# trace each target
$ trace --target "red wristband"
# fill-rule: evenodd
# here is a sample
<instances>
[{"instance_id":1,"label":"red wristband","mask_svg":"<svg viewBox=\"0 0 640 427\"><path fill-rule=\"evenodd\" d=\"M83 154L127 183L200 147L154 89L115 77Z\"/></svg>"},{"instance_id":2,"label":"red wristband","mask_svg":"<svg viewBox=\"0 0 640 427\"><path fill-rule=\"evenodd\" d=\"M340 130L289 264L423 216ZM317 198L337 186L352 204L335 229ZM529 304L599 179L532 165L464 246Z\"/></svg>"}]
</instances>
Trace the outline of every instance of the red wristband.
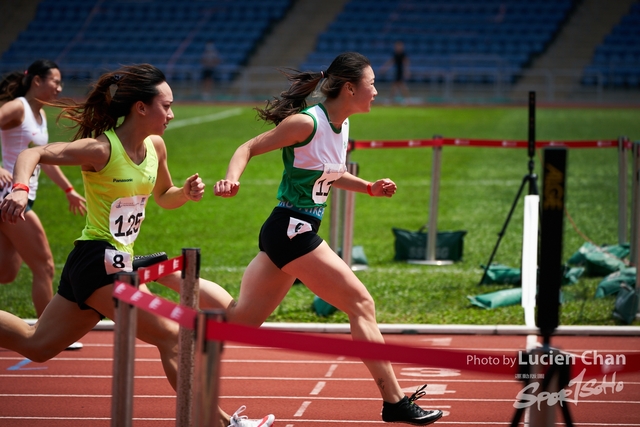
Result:
<instances>
[{"instance_id":1,"label":"red wristband","mask_svg":"<svg viewBox=\"0 0 640 427\"><path fill-rule=\"evenodd\" d=\"M72 186L68 187L68 188L63 191L68 194L69 193L74 190L73 186Z\"/></svg>"},{"instance_id":2,"label":"red wristband","mask_svg":"<svg viewBox=\"0 0 640 427\"><path fill-rule=\"evenodd\" d=\"M367 192L370 196L374 196L373 192L372 191L372 185L373 185L372 183L368 183L367 188Z\"/></svg>"},{"instance_id":3,"label":"red wristband","mask_svg":"<svg viewBox=\"0 0 640 427\"><path fill-rule=\"evenodd\" d=\"M25 184L19 183L14 183L12 187L12 192L16 190L22 190L28 192L29 192L29 186Z\"/></svg>"}]
</instances>

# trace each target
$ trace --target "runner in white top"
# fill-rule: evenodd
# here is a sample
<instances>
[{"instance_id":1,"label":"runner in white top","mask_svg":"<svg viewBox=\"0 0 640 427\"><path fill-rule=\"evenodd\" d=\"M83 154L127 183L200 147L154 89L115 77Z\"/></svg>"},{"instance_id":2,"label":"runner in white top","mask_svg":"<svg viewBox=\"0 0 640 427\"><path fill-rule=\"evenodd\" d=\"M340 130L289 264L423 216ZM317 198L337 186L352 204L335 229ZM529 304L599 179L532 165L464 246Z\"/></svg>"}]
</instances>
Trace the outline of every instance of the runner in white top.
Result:
<instances>
[{"instance_id":1,"label":"runner in white top","mask_svg":"<svg viewBox=\"0 0 640 427\"><path fill-rule=\"evenodd\" d=\"M347 314L354 339L380 343L385 342L376 322L375 304L367 289L350 268L317 234L331 186L379 197L392 197L396 190L396 183L386 178L370 182L344 171L349 125L348 117L353 114L369 112L377 92L374 85L375 76L369 60L359 53L347 52L336 57L326 72L284 72L292 83L290 89L258 111L260 117L276 127L246 142L237 149L230 161L225 178L217 182L214 189L216 196L232 197L238 194L241 176L251 157L281 149L284 169L277 197L281 201L261 228L259 241L260 251L246 269L242 279L238 301L230 303L227 313L227 321L257 326L262 324L281 302L297 278L318 296ZM388 361L364 361L376 383L383 400L382 421L426 425L434 422L444 415L441 410L425 410L413 402L426 393L421 388L410 397L405 396ZM307 109L306 98L319 86L326 98L321 104Z\"/></svg>"},{"instance_id":2,"label":"runner in white top","mask_svg":"<svg viewBox=\"0 0 640 427\"><path fill-rule=\"evenodd\" d=\"M5 102L0 108L0 138L2 146L2 167L0 167L0 201L13 189L12 175L15 162L19 154L29 147L46 145L48 141L47 123L43 105L54 100L62 90L61 72L54 62L46 60L37 60L26 71L9 74L0 84L0 103ZM54 275L54 263L48 240L39 218L31 208L35 200L40 170L39 165L28 181L29 206L24 215L26 219L14 225L0 220L0 283L5 284L12 283L16 278L23 260L32 271L32 298L36 313L39 318L53 296L52 283ZM74 190L72 185L58 166L43 164L42 169L66 194L71 212L84 215L86 211L84 198Z\"/></svg>"}]
</instances>

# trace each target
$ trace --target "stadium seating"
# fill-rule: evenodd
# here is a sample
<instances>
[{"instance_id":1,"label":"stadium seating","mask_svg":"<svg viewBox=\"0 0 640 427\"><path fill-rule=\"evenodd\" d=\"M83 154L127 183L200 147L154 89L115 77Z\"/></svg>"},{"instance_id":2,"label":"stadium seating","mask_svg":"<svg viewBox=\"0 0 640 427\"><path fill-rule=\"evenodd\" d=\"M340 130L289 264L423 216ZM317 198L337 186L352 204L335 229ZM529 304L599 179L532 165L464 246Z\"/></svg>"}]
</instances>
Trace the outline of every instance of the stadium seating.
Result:
<instances>
[{"instance_id":1,"label":"stadium seating","mask_svg":"<svg viewBox=\"0 0 640 427\"><path fill-rule=\"evenodd\" d=\"M115 1L93 0L42 0L39 5L35 17L0 59L0 73L24 68L37 58L54 59L65 71L65 79L91 77L123 64L149 62L164 69L170 80L196 78L200 71L200 60L206 41L213 40L222 58L219 79L230 80L247 61L259 42L278 20L282 18L291 4L291 0L199 0L180 2L173 0L121 0Z\"/></svg>"},{"instance_id":2,"label":"stadium seating","mask_svg":"<svg viewBox=\"0 0 640 427\"><path fill-rule=\"evenodd\" d=\"M613 87L629 87L636 88L640 86L640 2L634 4L630 10L605 38L595 51L590 63L583 71L582 84L587 86L598 85Z\"/></svg>"},{"instance_id":3,"label":"stadium seating","mask_svg":"<svg viewBox=\"0 0 640 427\"><path fill-rule=\"evenodd\" d=\"M315 49L299 67L303 69L317 69L326 68L334 57L342 51L356 50L369 57L376 70L392 55L395 40L402 40L411 62L411 81L426 82L450 78L457 82L473 82L478 83L502 81L511 82L532 59L543 51L556 34L573 7L573 0L530 0L525 2L517 0L464 0L452 2L445 0L351 0L330 27L318 37ZM391 73L376 76L383 81L390 77Z\"/></svg>"}]
</instances>

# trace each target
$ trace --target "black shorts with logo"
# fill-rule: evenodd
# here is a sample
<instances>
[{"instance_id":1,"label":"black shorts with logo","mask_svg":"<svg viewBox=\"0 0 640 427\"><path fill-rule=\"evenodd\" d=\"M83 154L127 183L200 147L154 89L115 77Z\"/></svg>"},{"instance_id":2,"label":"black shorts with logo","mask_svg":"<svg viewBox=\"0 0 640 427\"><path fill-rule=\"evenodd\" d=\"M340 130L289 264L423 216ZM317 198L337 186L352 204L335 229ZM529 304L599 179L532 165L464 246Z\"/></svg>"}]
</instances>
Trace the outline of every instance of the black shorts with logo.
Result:
<instances>
[{"instance_id":1,"label":"black shorts with logo","mask_svg":"<svg viewBox=\"0 0 640 427\"><path fill-rule=\"evenodd\" d=\"M105 267L105 249L116 249L110 243L103 241L79 240L75 242L75 246L69 255L62 271L58 290L58 294L70 301L77 303L82 310L91 309L85 302L97 289L113 284L115 280L115 274L107 274Z\"/></svg>"},{"instance_id":2,"label":"black shorts with logo","mask_svg":"<svg viewBox=\"0 0 640 427\"><path fill-rule=\"evenodd\" d=\"M276 207L262 226L259 237L259 249L265 252L276 266L281 269L290 262L312 251L324 241L317 233L321 222L318 218L300 213L286 208Z\"/></svg>"}]
</instances>

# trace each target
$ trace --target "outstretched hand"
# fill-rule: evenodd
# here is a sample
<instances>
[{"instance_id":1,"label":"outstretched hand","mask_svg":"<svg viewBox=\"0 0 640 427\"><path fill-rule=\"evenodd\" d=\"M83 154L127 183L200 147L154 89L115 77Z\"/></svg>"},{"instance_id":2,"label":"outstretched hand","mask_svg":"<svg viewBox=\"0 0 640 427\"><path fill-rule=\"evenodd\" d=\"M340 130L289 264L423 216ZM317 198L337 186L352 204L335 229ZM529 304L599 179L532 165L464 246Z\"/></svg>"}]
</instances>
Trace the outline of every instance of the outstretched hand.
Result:
<instances>
[{"instance_id":1,"label":"outstretched hand","mask_svg":"<svg viewBox=\"0 0 640 427\"><path fill-rule=\"evenodd\" d=\"M28 192L24 191L16 191L8 194L0 203L0 220L13 224L17 223L18 218L25 220L24 212L28 202Z\"/></svg>"},{"instance_id":2,"label":"outstretched hand","mask_svg":"<svg viewBox=\"0 0 640 427\"><path fill-rule=\"evenodd\" d=\"M381 197L391 197L395 194L397 190L397 186L391 179L385 178L386 179L381 179L374 182L372 186L371 190L374 196Z\"/></svg>"},{"instance_id":3,"label":"outstretched hand","mask_svg":"<svg viewBox=\"0 0 640 427\"><path fill-rule=\"evenodd\" d=\"M69 209L74 215L79 214L83 216L87 213L86 204L86 199L74 190L70 190L66 195L69 203Z\"/></svg>"},{"instance_id":4,"label":"outstretched hand","mask_svg":"<svg viewBox=\"0 0 640 427\"><path fill-rule=\"evenodd\" d=\"M214 195L222 197L233 197L238 193L239 189L240 183L223 179L216 182L214 189Z\"/></svg>"},{"instance_id":5,"label":"outstretched hand","mask_svg":"<svg viewBox=\"0 0 640 427\"><path fill-rule=\"evenodd\" d=\"M183 191L187 198L192 201L200 201L204 195L205 190L205 185L202 180L197 173L187 178L183 187Z\"/></svg>"}]
</instances>

